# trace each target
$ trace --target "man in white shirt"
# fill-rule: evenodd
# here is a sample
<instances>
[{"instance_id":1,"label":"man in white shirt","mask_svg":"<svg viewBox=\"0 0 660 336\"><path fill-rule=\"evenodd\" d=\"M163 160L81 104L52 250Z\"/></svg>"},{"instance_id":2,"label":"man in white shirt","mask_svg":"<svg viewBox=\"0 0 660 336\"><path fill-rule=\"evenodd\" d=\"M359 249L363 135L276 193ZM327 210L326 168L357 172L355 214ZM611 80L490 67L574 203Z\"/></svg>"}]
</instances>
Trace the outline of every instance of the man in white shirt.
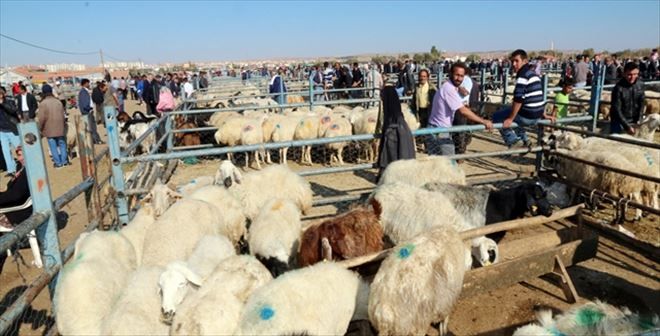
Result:
<instances>
[{"instance_id":1,"label":"man in white shirt","mask_svg":"<svg viewBox=\"0 0 660 336\"><path fill-rule=\"evenodd\" d=\"M32 94L27 92L27 89L25 85L20 85L20 95L18 103L19 103L21 114L21 120L25 122L26 121L31 120L35 118L38 105L36 99Z\"/></svg>"}]
</instances>

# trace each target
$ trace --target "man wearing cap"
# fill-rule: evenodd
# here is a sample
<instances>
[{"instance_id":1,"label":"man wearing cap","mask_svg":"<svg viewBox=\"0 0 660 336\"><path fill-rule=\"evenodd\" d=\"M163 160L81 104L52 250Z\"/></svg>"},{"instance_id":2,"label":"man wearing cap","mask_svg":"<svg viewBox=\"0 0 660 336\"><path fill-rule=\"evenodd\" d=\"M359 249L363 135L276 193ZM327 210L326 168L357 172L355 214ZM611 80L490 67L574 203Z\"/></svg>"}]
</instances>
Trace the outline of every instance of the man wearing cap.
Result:
<instances>
[{"instance_id":1,"label":"man wearing cap","mask_svg":"<svg viewBox=\"0 0 660 336\"><path fill-rule=\"evenodd\" d=\"M47 138L53 161L55 168L60 168L69 164L68 160L67 147L65 136L65 111L61 104L52 94L52 87L46 84L42 88L43 99L40 106L40 114L38 123L40 134Z\"/></svg>"}]
</instances>

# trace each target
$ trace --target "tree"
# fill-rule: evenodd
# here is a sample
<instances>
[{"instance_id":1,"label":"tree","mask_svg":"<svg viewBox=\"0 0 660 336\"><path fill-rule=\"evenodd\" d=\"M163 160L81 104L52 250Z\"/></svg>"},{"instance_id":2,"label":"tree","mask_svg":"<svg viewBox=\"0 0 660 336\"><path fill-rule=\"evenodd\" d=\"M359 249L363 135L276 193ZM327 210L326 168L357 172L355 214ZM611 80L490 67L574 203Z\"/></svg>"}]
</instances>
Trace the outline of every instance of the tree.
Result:
<instances>
[{"instance_id":1,"label":"tree","mask_svg":"<svg viewBox=\"0 0 660 336\"><path fill-rule=\"evenodd\" d=\"M371 58L371 62L374 63L383 64L388 62L388 59L384 56L376 55L378 56L374 56Z\"/></svg>"},{"instance_id":2,"label":"tree","mask_svg":"<svg viewBox=\"0 0 660 336\"><path fill-rule=\"evenodd\" d=\"M424 55L419 53L415 53L413 56L413 60L416 62L420 63L424 61Z\"/></svg>"},{"instance_id":3,"label":"tree","mask_svg":"<svg viewBox=\"0 0 660 336\"><path fill-rule=\"evenodd\" d=\"M399 55L399 58L403 60L405 60L410 59L410 55L406 53L404 54Z\"/></svg>"},{"instance_id":4,"label":"tree","mask_svg":"<svg viewBox=\"0 0 660 336\"><path fill-rule=\"evenodd\" d=\"M582 55L589 57L587 58L591 58L593 57L595 53L593 48L589 48L582 51Z\"/></svg>"},{"instance_id":5,"label":"tree","mask_svg":"<svg viewBox=\"0 0 660 336\"><path fill-rule=\"evenodd\" d=\"M466 62L476 62L480 60L480 56L476 54L471 54L466 57Z\"/></svg>"},{"instance_id":6,"label":"tree","mask_svg":"<svg viewBox=\"0 0 660 336\"><path fill-rule=\"evenodd\" d=\"M430 51L430 55L432 58L432 60L436 60L440 59L441 55L440 51L435 47L437 46L432 46Z\"/></svg>"}]
</instances>

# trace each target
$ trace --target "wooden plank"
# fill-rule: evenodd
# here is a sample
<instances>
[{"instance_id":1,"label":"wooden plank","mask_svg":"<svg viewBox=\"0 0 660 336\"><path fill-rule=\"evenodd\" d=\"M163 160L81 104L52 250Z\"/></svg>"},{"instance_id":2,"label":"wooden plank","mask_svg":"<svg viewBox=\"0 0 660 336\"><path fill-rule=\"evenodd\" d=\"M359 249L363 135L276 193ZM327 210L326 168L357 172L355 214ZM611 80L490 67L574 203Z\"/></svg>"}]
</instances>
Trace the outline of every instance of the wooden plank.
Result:
<instances>
[{"instance_id":1,"label":"wooden plank","mask_svg":"<svg viewBox=\"0 0 660 336\"><path fill-rule=\"evenodd\" d=\"M601 224L584 215L583 218L583 224L617 242L643 255L647 256L655 262L660 262L660 248L656 247L650 243L633 238L614 229L609 226Z\"/></svg>"},{"instance_id":2,"label":"wooden plank","mask_svg":"<svg viewBox=\"0 0 660 336\"><path fill-rule=\"evenodd\" d=\"M498 248L501 262L525 256L559 246L559 245L574 241L579 238L579 232L577 227L572 227L559 230L554 230L529 236L519 239L498 243Z\"/></svg>"},{"instance_id":3,"label":"wooden plank","mask_svg":"<svg viewBox=\"0 0 660 336\"><path fill-rule=\"evenodd\" d=\"M461 297L466 298L489 291L510 286L520 282L553 272L555 265L555 256L559 257L560 259L567 267L575 264L595 257L597 249L598 241L598 237L591 237L586 239L574 241L548 250L489 266L472 270L467 273L464 281L463 290Z\"/></svg>"}]
</instances>

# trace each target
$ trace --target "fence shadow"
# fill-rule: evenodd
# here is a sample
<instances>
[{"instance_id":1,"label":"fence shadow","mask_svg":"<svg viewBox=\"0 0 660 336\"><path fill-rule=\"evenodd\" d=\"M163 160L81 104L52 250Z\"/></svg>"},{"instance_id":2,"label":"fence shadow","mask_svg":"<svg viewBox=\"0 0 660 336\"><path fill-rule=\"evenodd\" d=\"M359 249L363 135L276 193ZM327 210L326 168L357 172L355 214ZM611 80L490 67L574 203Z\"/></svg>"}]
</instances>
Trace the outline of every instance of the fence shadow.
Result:
<instances>
[{"instance_id":1,"label":"fence shadow","mask_svg":"<svg viewBox=\"0 0 660 336\"><path fill-rule=\"evenodd\" d=\"M43 334L53 326L55 322L54 318L49 314L47 309L36 310L29 306L13 324L3 336L16 336L21 335L20 329L22 324L31 324L30 329L34 331L43 328L44 330ZM11 289L0 301L0 315L4 314L9 307L28 287L24 285Z\"/></svg>"}]
</instances>

